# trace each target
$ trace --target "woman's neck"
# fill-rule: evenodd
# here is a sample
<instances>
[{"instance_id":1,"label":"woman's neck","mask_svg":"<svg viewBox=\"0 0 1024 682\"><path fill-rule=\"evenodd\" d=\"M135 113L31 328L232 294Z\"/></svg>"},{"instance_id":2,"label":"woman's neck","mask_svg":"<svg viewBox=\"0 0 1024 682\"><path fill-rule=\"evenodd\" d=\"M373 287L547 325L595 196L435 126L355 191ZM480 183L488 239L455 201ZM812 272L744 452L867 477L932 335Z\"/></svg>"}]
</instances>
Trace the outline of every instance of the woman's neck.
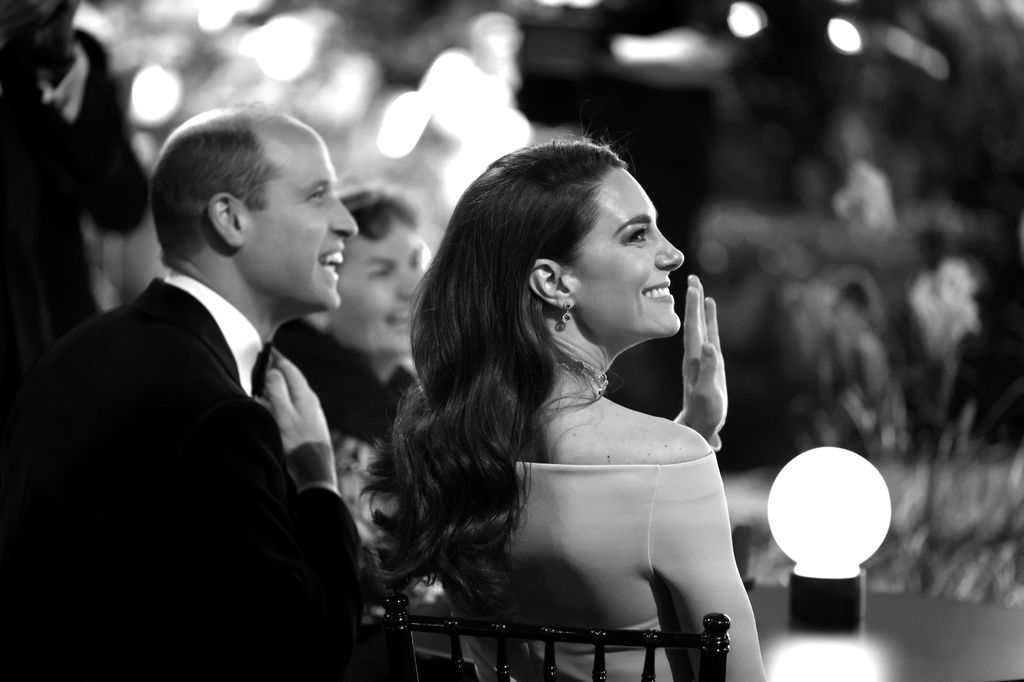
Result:
<instances>
[{"instance_id":1,"label":"woman's neck","mask_svg":"<svg viewBox=\"0 0 1024 682\"><path fill-rule=\"evenodd\" d=\"M606 372L614 357L598 345L572 337L556 337L555 345L566 357L586 365L600 373Z\"/></svg>"},{"instance_id":2,"label":"woman's neck","mask_svg":"<svg viewBox=\"0 0 1024 682\"><path fill-rule=\"evenodd\" d=\"M596 399L602 398L608 386L608 379L605 372L587 362L574 357L568 357L563 360L559 360L559 366L577 379L581 380L588 390L592 391Z\"/></svg>"}]
</instances>

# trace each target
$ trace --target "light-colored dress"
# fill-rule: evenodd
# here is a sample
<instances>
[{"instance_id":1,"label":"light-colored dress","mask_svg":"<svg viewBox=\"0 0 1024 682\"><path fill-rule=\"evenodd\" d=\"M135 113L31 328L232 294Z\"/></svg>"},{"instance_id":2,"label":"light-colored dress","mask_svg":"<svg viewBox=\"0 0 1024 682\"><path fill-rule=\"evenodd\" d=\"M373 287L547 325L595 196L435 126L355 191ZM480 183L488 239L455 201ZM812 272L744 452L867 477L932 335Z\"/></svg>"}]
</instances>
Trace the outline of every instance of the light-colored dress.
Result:
<instances>
[{"instance_id":1,"label":"light-colored dress","mask_svg":"<svg viewBox=\"0 0 1024 682\"><path fill-rule=\"evenodd\" d=\"M724 490L715 454L709 453L681 463L656 465L594 465L520 464L520 473L529 479L527 503L512 545L514 595L506 619L526 623L587 627L700 631L703 614L718 610L732 617L732 647L727 666L730 680L764 680L753 616L733 555ZM516 682L540 682L543 671L543 644L508 640L510 664ZM591 681L593 647L589 645L560 644L556 646L559 680ZM643 664L643 649L607 649L606 660L610 681L639 679ZM658 653L657 679L680 682L694 677L686 651L676 650ZM467 638L467 656L477 661L481 682L494 679L494 640Z\"/></svg>"}]
</instances>

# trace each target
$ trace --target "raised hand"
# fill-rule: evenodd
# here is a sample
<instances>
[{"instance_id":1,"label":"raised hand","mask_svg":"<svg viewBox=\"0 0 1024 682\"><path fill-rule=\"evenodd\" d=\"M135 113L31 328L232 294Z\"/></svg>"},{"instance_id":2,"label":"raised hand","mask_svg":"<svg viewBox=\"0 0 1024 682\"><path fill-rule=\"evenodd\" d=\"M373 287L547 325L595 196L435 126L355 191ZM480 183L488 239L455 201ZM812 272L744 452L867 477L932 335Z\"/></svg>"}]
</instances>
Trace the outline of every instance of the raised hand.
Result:
<instances>
[{"instance_id":1,"label":"raised hand","mask_svg":"<svg viewBox=\"0 0 1024 682\"><path fill-rule=\"evenodd\" d=\"M724 360L719 335L716 304L713 299L704 295L703 285L697 276L691 275L688 279L683 329L684 355L682 367L683 389L683 405L678 420L700 433L717 451L721 446L721 440L718 434L725 422L728 409L728 398Z\"/></svg>"},{"instance_id":2,"label":"raised hand","mask_svg":"<svg viewBox=\"0 0 1024 682\"><path fill-rule=\"evenodd\" d=\"M329 429L318 398L298 368L275 348L271 360L271 367L267 370L263 398L259 401L271 411L280 429L288 470L299 490L312 486L329 487L337 492L337 478Z\"/></svg>"}]
</instances>

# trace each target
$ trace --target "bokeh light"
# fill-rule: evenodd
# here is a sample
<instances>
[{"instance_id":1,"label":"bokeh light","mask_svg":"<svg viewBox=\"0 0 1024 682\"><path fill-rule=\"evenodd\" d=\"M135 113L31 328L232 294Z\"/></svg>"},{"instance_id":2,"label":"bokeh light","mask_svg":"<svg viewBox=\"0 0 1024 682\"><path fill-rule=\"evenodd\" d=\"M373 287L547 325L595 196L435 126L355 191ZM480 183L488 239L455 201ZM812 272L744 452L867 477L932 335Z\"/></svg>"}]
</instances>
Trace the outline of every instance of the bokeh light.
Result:
<instances>
[{"instance_id":1,"label":"bokeh light","mask_svg":"<svg viewBox=\"0 0 1024 682\"><path fill-rule=\"evenodd\" d=\"M229 26L237 15L245 13L251 13L261 11L270 4L270 0L197 0L196 13L197 26L205 33L216 33L224 30Z\"/></svg>"},{"instance_id":2,"label":"bokeh light","mask_svg":"<svg viewBox=\"0 0 1024 682\"><path fill-rule=\"evenodd\" d=\"M229 3L223 2L204 2L199 6L197 14L197 22L200 29L205 32L210 33L214 33L223 30L229 26L235 15L235 10Z\"/></svg>"},{"instance_id":3,"label":"bokeh light","mask_svg":"<svg viewBox=\"0 0 1024 682\"><path fill-rule=\"evenodd\" d=\"M561 7L565 6L583 9L595 7L601 4L604 0L535 0L538 5L553 7Z\"/></svg>"},{"instance_id":4,"label":"bokeh light","mask_svg":"<svg viewBox=\"0 0 1024 682\"><path fill-rule=\"evenodd\" d=\"M859 54L863 49L863 39L859 30L855 24L845 18L834 17L827 23L827 35L830 42L835 49L844 54Z\"/></svg>"},{"instance_id":5,"label":"bokeh light","mask_svg":"<svg viewBox=\"0 0 1024 682\"><path fill-rule=\"evenodd\" d=\"M308 23L293 15L278 15L262 26L252 30L243 37L239 45L239 53L254 59L262 71L269 77L279 81L290 81L299 77L312 65L316 52L315 42L317 38L316 31Z\"/></svg>"},{"instance_id":6,"label":"bokeh light","mask_svg":"<svg viewBox=\"0 0 1024 682\"><path fill-rule=\"evenodd\" d=\"M388 158L397 159L407 156L416 146L430 120L431 114L428 103L422 94L416 91L409 91L399 95L385 109L377 139L377 145L381 154Z\"/></svg>"},{"instance_id":7,"label":"bokeh light","mask_svg":"<svg viewBox=\"0 0 1024 682\"><path fill-rule=\"evenodd\" d=\"M949 78L950 66L948 60L940 51L922 41L907 31L895 26L888 26L883 33L883 43L888 51L900 58L918 67L937 80L945 80Z\"/></svg>"},{"instance_id":8,"label":"bokeh light","mask_svg":"<svg viewBox=\"0 0 1024 682\"><path fill-rule=\"evenodd\" d=\"M156 64L150 64L139 70L133 79L130 96L130 111L132 120L143 126L159 126L171 119L181 106L183 94L183 87L181 79L177 72Z\"/></svg>"},{"instance_id":9,"label":"bokeh light","mask_svg":"<svg viewBox=\"0 0 1024 682\"><path fill-rule=\"evenodd\" d=\"M767 14L759 5L749 2L740 1L731 4L727 18L727 24L732 34L740 38L750 38L764 30L768 24Z\"/></svg>"}]
</instances>

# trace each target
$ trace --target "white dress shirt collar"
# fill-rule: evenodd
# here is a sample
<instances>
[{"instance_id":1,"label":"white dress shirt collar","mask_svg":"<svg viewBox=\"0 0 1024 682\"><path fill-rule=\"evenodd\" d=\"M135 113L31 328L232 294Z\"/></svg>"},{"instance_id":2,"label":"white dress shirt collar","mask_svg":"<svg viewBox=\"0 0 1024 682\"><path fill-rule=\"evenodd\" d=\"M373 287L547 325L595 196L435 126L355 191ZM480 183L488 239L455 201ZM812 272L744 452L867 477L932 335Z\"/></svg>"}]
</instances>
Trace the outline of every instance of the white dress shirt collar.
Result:
<instances>
[{"instance_id":1,"label":"white dress shirt collar","mask_svg":"<svg viewBox=\"0 0 1024 682\"><path fill-rule=\"evenodd\" d=\"M183 290L193 296L204 306L214 319L225 339L235 360L242 389L248 394L252 394L252 384L251 373L263 344L258 332L252 323L233 305L209 287L190 276L172 269L163 281L168 284Z\"/></svg>"}]
</instances>

